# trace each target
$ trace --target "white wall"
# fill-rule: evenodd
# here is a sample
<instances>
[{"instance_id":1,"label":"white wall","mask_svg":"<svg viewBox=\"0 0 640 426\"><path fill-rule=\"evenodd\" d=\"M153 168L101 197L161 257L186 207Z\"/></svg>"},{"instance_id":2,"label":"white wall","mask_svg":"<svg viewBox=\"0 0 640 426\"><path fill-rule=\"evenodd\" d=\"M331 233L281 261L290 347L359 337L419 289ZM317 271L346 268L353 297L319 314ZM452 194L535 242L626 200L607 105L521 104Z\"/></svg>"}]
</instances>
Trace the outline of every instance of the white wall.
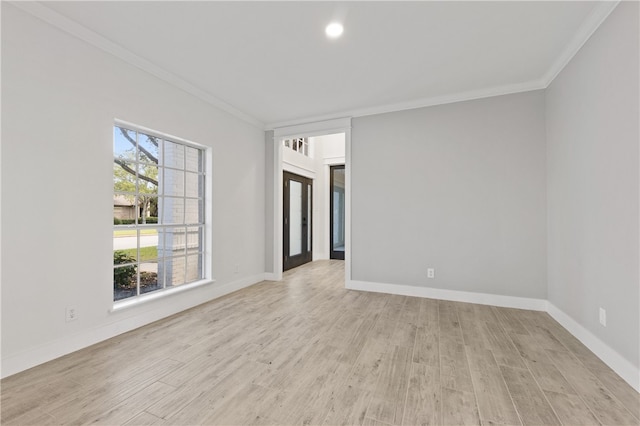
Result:
<instances>
[{"instance_id":1,"label":"white wall","mask_svg":"<svg viewBox=\"0 0 640 426\"><path fill-rule=\"evenodd\" d=\"M2 7L2 236L2 376L6 375L206 301L224 292L262 280L265 268L264 178L265 174L264 132L217 109L3 2ZM112 306L112 127L117 118L213 147L213 267L216 283L114 313L109 312ZM73 322L65 323L65 306L77 307L79 318ZM235 273L235 264L240 264L239 273Z\"/></svg>"},{"instance_id":2,"label":"white wall","mask_svg":"<svg viewBox=\"0 0 640 426\"><path fill-rule=\"evenodd\" d=\"M639 199L639 50L638 2L622 2L546 90L548 182L548 298L551 303L634 365L636 369L636 387L640 354ZM607 313L607 328L599 324L599 307L605 308Z\"/></svg>"},{"instance_id":3,"label":"white wall","mask_svg":"<svg viewBox=\"0 0 640 426\"><path fill-rule=\"evenodd\" d=\"M302 154L289 148L283 147L282 152L283 169L290 172L313 179L315 179L316 169L314 158Z\"/></svg>"},{"instance_id":4,"label":"white wall","mask_svg":"<svg viewBox=\"0 0 640 426\"><path fill-rule=\"evenodd\" d=\"M358 118L352 120L351 168L352 184L352 280L363 282L413 286L531 298L546 298L546 224L544 92L531 92ZM435 267L435 279L427 279L427 267Z\"/></svg>"},{"instance_id":5,"label":"white wall","mask_svg":"<svg viewBox=\"0 0 640 426\"><path fill-rule=\"evenodd\" d=\"M322 159L325 164L344 164L345 158L345 133L339 133L312 138L322 145Z\"/></svg>"},{"instance_id":6,"label":"white wall","mask_svg":"<svg viewBox=\"0 0 640 426\"><path fill-rule=\"evenodd\" d=\"M330 216L330 196L329 192L330 188L330 166L345 164L345 133L338 133L310 138L314 146L316 178L314 182L313 213L314 211L313 232L313 260L325 259L329 259L330 255L330 226L329 222Z\"/></svg>"}]
</instances>

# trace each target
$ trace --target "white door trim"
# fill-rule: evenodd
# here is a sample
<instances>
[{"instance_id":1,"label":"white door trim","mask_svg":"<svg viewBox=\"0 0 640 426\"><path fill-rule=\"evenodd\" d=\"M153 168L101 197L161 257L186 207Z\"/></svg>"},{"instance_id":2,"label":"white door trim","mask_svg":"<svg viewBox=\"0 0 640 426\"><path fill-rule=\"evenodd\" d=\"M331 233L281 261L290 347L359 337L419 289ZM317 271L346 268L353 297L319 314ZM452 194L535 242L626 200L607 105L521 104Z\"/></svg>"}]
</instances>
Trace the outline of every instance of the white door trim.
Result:
<instances>
[{"instance_id":1,"label":"white door trim","mask_svg":"<svg viewBox=\"0 0 640 426\"><path fill-rule=\"evenodd\" d=\"M310 137L341 133L345 133L345 177L346 181L345 196L345 284L351 280L351 176L350 172L351 150L351 117L305 124L274 129L273 145L274 159L273 169L274 173L273 180L275 187L273 192L274 196L273 211L273 278L279 282L282 278L283 227L282 223L283 213L283 163L282 158L283 140L295 137Z\"/></svg>"}]
</instances>

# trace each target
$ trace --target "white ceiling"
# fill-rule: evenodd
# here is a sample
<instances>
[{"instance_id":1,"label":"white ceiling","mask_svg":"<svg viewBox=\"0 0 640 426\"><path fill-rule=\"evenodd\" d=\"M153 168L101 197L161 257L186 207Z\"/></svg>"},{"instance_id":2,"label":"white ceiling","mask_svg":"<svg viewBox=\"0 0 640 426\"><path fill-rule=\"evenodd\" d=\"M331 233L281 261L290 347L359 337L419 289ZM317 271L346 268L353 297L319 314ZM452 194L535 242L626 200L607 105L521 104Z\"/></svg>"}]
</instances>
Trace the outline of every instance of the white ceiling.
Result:
<instances>
[{"instance_id":1,"label":"white ceiling","mask_svg":"<svg viewBox=\"0 0 640 426\"><path fill-rule=\"evenodd\" d=\"M47 2L37 6L40 15L50 15L47 20L194 93L250 121L269 128L319 119L392 110L545 87L616 4L595 2L347 2ZM328 40L323 28L334 19L341 20L346 28L343 37L337 40ZM87 31L64 17L82 25Z\"/></svg>"}]
</instances>

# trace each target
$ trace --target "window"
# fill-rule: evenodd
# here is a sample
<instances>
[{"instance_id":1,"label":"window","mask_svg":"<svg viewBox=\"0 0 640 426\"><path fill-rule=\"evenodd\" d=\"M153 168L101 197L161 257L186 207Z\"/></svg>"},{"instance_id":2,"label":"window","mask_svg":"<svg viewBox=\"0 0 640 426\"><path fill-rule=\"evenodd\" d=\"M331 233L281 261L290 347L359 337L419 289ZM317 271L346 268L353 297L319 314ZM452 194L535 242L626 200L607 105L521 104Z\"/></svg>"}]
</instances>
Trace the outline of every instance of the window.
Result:
<instances>
[{"instance_id":1,"label":"window","mask_svg":"<svg viewBox=\"0 0 640 426\"><path fill-rule=\"evenodd\" d=\"M137 297L144 294L172 288L200 280L205 277L204 253L205 249L205 151L200 147L131 126L114 125L114 162L113 169L114 197L113 263L114 273L114 301Z\"/></svg>"},{"instance_id":2,"label":"window","mask_svg":"<svg viewBox=\"0 0 640 426\"><path fill-rule=\"evenodd\" d=\"M283 140L283 144L285 147L297 152L308 157L311 157L310 147L308 138L296 138L292 139L287 139Z\"/></svg>"}]
</instances>

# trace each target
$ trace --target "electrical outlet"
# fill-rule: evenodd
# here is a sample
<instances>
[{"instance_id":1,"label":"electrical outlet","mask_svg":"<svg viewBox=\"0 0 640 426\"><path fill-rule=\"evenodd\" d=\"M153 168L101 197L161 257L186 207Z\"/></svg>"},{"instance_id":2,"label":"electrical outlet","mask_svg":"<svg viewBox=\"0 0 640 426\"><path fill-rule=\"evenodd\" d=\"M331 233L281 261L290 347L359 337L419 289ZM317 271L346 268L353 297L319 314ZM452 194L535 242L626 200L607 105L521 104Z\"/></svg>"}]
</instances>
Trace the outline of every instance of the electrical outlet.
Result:
<instances>
[{"instance_id":1,"label":"electrical outlet","mask_svg":"<svg viewBox=\"0 0 640 426\"><path fill-rule=\"evenodd\" d=\"M601 325L605 327L606 327L606 310L602 308L599 308L599 320Z\"/></svg>"},{"instance_id":2,"label":"electrical outlet","mask_svg":"<svg viewBox=\"0 0 640 426\"><path fill-rule=\"evenodd\" d=\"M76 321L78 315L77 310L75 307L67 307L66 310L66 322Z\"/></svg>"},{"instance_id":3,"label":"electrical outlet","mask_svg":"<svg viewBox=\"0 0 640 426\"><path fill-rule=\"evenodd\" d=\"M240 264L238 263L236 263L234 269L234 273L237 274L240 272Z\"/></svg>"},{"instance_id":4,"label":"electrical outlet","mask_svg":"<svg viewBox=\"0 0 640 426\"><path fill-rule=\"evenodd\" d=\"M435 278L435 269L433 268L428 268L427 271L427 277L431 279Z\"/></svg>"}]
</instances>

